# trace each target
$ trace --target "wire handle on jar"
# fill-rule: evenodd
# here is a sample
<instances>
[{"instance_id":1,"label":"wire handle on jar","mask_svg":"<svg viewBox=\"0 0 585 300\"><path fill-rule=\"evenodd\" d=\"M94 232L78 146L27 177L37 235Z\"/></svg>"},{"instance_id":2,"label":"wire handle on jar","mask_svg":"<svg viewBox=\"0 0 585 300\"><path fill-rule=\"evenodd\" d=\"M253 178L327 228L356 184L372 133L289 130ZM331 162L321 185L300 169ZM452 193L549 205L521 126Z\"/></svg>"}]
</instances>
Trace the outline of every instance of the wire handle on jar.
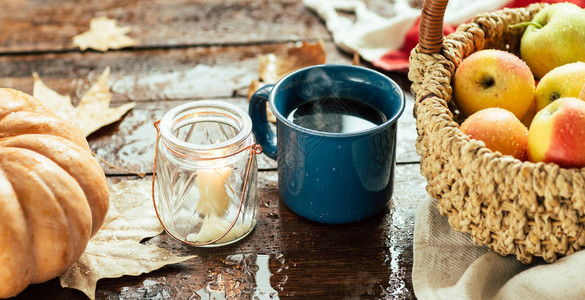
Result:
<instances>
[{"instance_id":1,"label":"wire handle on jar","mask_svg":"<svg viewBox=\"0 0 585 300\"><path fill-rule=\"evenodd\" d=\"M153 122L157 132L156 137L152 181L152 195L153 203L157 217L159 221L167 233L175 239L191 246L203 246L215 243L228 234L235 225L240 215L244 201L245 196L247 189L248 181L252 163L254 156L262 153L262 147L256 143L247 146L231 154L218 157L202 158L196 158L202 160L211 160L224 158L238 154L246 150L250 150L251 154L247 162L241 197L236 216L224 233L215 239L207 242L200 243L190 242L180 238L175 235L169 230L168 230L161 217L158 210L155 198L155 183L158 149L160 138L160 130L159 126L160 120ZM163 143L167 149L176 155L187 159L194 158L175 151L163 141Z\"/></svg>"}]
</instances>

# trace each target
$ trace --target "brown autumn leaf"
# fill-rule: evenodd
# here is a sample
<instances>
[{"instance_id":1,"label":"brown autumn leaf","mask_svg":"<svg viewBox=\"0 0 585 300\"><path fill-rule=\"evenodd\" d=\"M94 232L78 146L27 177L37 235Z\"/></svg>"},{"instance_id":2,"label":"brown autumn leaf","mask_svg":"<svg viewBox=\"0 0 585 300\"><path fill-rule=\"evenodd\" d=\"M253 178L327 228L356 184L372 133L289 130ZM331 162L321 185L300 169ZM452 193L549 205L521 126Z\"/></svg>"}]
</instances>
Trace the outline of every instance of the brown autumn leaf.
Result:
<instances>
[{"instance_id":1,"label":"brown autumn leaf","mask_svg":"<svg viewBox=\"0 0 585 300\"><path fill-rule=\"evenodd\" d=\"M33 96L41 101L54 113L60 117L70 121L79 127L86 136L88 136L95 131L104 126L119 120L125 114L136 105L133 103L129 103L113 108L109 108L112 97L108 84L110 71L108 66L98 79L82 97L77 106L73 107L70 96L62 95L51 89L42 81L37 73L33 73L34 81Z\"/></svg>"},{"instance_id":2,"label":"brown autumn leaf","mask_svg":"<svg viewBox=\"0 0 585 300\"><path fill-rule=\"evenodd\" d=\"M303 42L274 53L259 56L259 75L260 81L254 79L249 86L247 96L249 100L258 89L267 84L274 84L283 77L292 72L308 66L323 64L326 62L326 54L323 42L320 41L316 43L311 43ZM276 122L276 118L267 106L267 116L270 122Z\"/></svg>"},{"instance_id":3,"label":"brown autumn leaf","mask_svg":"<svg viewBox=\"0 0 585 300\"><path fill-rule=\"evenodd\" d=\"M253 80L250 84L248 88L247 96L248 100L249 101L254 93L259 89L265 85L267 84L257 80ZM267 105L266 108L266 112L268 121L274 123L276 122L276 118Z\"/></svg>"},{"instance_id":4,"label":"brown autumn leaf","mask_svg":"<svg viewBox=\"0 0 585 300\"><path fill-rule=\"evenodd\" d=\"M324 42L320 41L316 43L303 42L292 47L287 48L275 53L259 56L259 73L261 81L267 83L276 83L279 79L296 70L306 67L319 64L324 64L326 61L326 54L323 43Z\"/></svg>"},{"instance_id":5,"label":"brown autumn leaf","mask_svg":"<svg viewBox=\"0 0 585 300\"><path fill-rule=\"evenodd\" d=\"M167 250L153 245L147 245L140 243L144 239L156 236L164 231L155 213L151 197L151 183L147 180L127 180L110 186L110 207L103 226L99 232L90 240L84 253L79 260L68 268L59 278L62 287L78 289L84 293L91 299L95 299L95 293L97 281L103 278L117 278L126 275L138 275L156 270L166 265L182 262L190 259L196 256L175 256Z\"/></svg>"},{"instance_id":6,"label":"brown autumn leaf","mask_svg":"<svg viewBox=\"0 0 585 300\"><path fill-rule=\"evenodd\" d=\"M73 37L73 45L80 48L82 51L90 48L95 50L104 52L110 49L119 49L136 45L137 41L125 35L131 31L131 27L118 27L115 20L109 19L106 17L98 17L92 19L90 22L90 30Z\"/></svg>"}]
</instances>

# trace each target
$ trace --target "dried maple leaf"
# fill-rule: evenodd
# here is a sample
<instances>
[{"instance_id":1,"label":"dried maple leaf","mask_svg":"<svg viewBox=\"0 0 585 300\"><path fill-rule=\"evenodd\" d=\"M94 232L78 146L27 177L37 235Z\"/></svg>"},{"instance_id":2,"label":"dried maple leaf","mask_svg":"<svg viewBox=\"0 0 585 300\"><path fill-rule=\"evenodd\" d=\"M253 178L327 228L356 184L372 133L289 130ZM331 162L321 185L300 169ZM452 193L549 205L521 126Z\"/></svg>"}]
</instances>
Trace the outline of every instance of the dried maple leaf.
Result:
<instances>
[{"instance_id":1,"label":"dried maple leaf","mask_svg":"<svg viewBox=\"0 0 585 300\"><path fill-rule=\"evenodd\" d=\"M33 73L34 81L33 96L42 102L55 114L77 125L82 131L87 136L102 127L118 120L127 112L135 106L135 103L129 103L113 108L109 107L112 96L110 92L108 84L110 69L108 66L104 71L94 85L92 85L79 102L75 108L72 104L70 97L59 94L45 85L37 73Z\"/></svg>"},{"instance_id":2,"label":"dried maple leaf","mask_svg":"<svg viewBox=\"0 0 585 300\"><path fill-rule=\"evenodd\" d=\"M119 49L132 46L137 44L137 41L125 35L132 29L129 27L118 27L116 24L116 20L109 19L106 17L99 17L91 20L90 23L90 30L73 37L73 44L83 50L90 48L96 50L104 52L110 49Z\"/></svg>"},{"instance_id":3,"label":"dried maple leaf","mask_svg":"<svg viewBox=\"0 0 585 300\"><path fill-rule=\"evenodd\" d=\"M254 80L249 86L247 96L249 101L254 93L260 88L266 84L274 84L283 77L292 72L302 68L314 65L323 64L326 62L326 54L323 43L324 42L320 41L316 43L311 43L303 42L299 45L287 48L278 52L259 56L259 75L260 81ZM276 118L267 106L267 116L269 121L276 122Z\"/></svg>"},{"instance_id":4,"label":"dried maple leaf","mask_svg":"<svg viewBox=\"0 0 585 300\"><path fill-rule=\"evenodd\" d=\"M138 275L156 270L166 265L185 261L196 256L187 256L179 257L172 254L167 250L153 245L140 244L143 239L152 237L162 233L163 229L155 213L151 198L151 189L150 182L145 180L135 180L133 181L123 181L110 187L110 208L104 224L99 232L90 240L84 253L79 260L68 268L59 278L62 287L74 288L83 292L91 299L95 299L95 292L97 281L102 278L116 278L126 275Z\"/></svg>"}]
</instances>

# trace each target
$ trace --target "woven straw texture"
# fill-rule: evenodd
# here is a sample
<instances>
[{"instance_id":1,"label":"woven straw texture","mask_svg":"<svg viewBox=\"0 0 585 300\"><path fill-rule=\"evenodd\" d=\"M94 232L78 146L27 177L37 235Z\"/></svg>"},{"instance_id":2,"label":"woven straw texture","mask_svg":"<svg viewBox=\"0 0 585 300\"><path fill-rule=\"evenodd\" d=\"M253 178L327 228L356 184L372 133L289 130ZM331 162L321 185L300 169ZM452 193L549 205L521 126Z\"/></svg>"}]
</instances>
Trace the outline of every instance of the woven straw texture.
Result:
<instances>
[{"instance_id":1,"label":"woven straw texture","mask_svg":"<svg viewBox=\"0 0 585 300\"><path fill-rule=\"evenodd\" d=\"M565 169L553 164L524 162L487 149L482 142L470 139L459 129L460 119L451 97L452 92L451 83L455 70L462 60L470 54L484 48L503 49L518 55L519 42L524 29L510 29L509 25L531 20L546 4L533 4L525 8L505 9L476 16L471 22L459 26L456 32L446 37L438 53L426 54L419 44L411 53L409 77L416 102L414 110L418 134L416 147L421 159L421 173L428 179L427 192L439 201L438 209L441 214L447 216L450 224L456 231L469 232L475 243L488 246L501 255L515 255L522 263L531 263L535 257L541 257L548 262L554 262L559 256L571 254L585 246L585 169Z\"/></svg>"}]
</instances>

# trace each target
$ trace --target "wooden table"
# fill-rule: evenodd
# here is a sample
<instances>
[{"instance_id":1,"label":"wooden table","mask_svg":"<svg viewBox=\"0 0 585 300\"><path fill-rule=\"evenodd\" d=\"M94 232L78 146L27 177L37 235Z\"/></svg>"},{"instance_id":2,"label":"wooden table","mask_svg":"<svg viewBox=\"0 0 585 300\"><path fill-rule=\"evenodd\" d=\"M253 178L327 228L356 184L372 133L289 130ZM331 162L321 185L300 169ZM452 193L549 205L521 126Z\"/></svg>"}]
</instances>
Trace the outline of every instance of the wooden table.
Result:
<instances>
[{"instance_id":1,"label":"wooden table","mask_svg":"<svg viewBox=\"0 0 585 300\"><path fill-rule=\"evenodd\" d=\"M107 65L111 67L111 89L114 94L113 106L133 101L138 104L123 119L92 134L88 139L93 151L105 159L124 168L151 174L154 152L155 130L152 124L171 108L187 101L213 99L228 101L247 109L246 91L250 82L258 77L258 55L272 53L299 41L325 41L328 63L352 64L352 56L337 50L323 22L298 0L258 1L249 0L215 1L208 0L74 1L4 0L0 6L0 85L32 93L33 81L32 73L36 71L48 85L62 94L72 95L76 102ZM414 211L419 199L425 196L426 181L419 173L419 159L414 148L416 132L412 109L413 104L405 74L388 74L407 91L407 107L399 122L397 161L394 194L387 209L366 221L344 225L324 225L305 220L292 213L281 201L276 186L277 178L275 163L264 157L260 159L260 193L258 222L253 232L240 242L226 247L200 249L181 245L164 234L154 239L160 246L170 248L183 255L196 254L197 258L147 274L98 281L97 299L209 299L227 297L250 298L254 295L263 298L364 299L414 298L412 280ZM89 20L99 15L117 19L120 26L132 26L131 36L139 40L137 47L103 53L92 51L82 52L72 46L71 37L88 29ZM62 289L57 279L31 286L17 297L21 299L86 299L81 292L71 289ZM110 183L138 178L102 164ZM387 1L366 1L378 13L388 16Z\"/></svg>"}]
</instances>

